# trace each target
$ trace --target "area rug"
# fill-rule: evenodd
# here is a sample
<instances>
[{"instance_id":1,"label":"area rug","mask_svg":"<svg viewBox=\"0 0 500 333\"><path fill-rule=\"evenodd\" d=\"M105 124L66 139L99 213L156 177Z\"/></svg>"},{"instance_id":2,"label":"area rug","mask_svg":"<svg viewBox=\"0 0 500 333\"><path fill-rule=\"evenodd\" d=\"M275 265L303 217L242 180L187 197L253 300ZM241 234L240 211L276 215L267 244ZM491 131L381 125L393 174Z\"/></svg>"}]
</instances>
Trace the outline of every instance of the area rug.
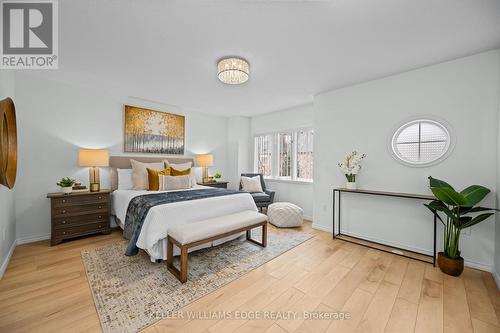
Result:
<instances>
[{"instance_id":1,"label":"area rug","mask_svg":"<svg viewBox=\"0 0 500 333\"><path fill-rule=\"evenodd\" d=\"M123 241L103 247L89 250L83 250L81 253L97 311L104 332L136 332L158 321L162 315L171 313L232 281L313 237L306 233L291 230L287 232L272 232L268 234L268 247L264 248L248 242L242 237L215 247L194 252L189 257L189 275L187 283L181 284L167 269L165 263L152 263L143 250L137 256L129 257L124 255L127 242ZM253 238L258 239L258 231Z\"/></svg>"}]
</instances>

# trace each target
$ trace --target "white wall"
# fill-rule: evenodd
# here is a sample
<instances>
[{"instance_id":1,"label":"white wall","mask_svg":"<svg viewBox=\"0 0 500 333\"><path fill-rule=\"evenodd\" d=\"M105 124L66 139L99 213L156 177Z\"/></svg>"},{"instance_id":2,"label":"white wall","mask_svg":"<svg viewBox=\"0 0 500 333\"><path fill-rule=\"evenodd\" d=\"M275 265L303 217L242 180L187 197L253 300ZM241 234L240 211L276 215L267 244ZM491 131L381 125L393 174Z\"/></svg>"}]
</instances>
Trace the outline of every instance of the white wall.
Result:
<instances>
[{"instance_id":1,"label":"white wall","mask_svg":"<svg viewBox=\"0 0 500 333\"><path fill-rule=\"evenodd\" d=\"M84 183L88 183L88 169L78 167L77 155L79 147L96 148L109 148L112 155L123 155L123 104L132 104L186 115L186 157L199 153L214 153L215 166L211 169L224 173L226 168L226 141L227 119L184 110L173 107L111 94L49 80L44 80L26 73L17 73L16 80L19 143L19 174L16 192L16 202L21 203L16 206L17 238L23 240L46 238L50 233L50 218L49 203L45 193L58 190L55 184L62 176L78 177ZM109 172L104 168L101 172L101 181L103 189L109 186Z\"/></svg>"},{"instance_id":2,"label":"white wall","mask_svg":"<svg viewBox=\"0 0 500 333\"><path fill-rule=\"evenodd\" d=\"M251 157L250 168L253 169L254 162L253 139L255 135L272 132L313 126L313 109L312 104L308 104L270 113L260 115L251 118L251 147L249 153ZM266 185L271 189L276 191L275 201L285 201L293 203L301 207L304 211L305 217L311 219L313 215L313 183L295 183L277 180L266 180Z\"/></svg>"},{"instance_id":3,"label":"white wall","mask_svg":"<svg viewBox=\"0 0 500 333\"><path fill-rule=\"evenodd\" d=\"M496 213L495 234L495 251L494 260L495 270L493 271L493 275L496 281L498 287L500 290L500 213ZM497 207L500 207L500 82L498 88L498 123L497 127L498 131L497 142L497 186L496 201ZM500 64L499 67L499 72L498 74L500 79ZM499 64L500 62L500 56L499 58Z\"/></svg>"},{"instance_id":4,"label":"white wall","mask_svg":"<svg viewBox=\"0 0 500 333\"><path fill-rule=\"evenodd\" d=\"M231 189L238 190L240 178L241 173L252 171L251 160L251 152L253 149L250 144L250 118L246 117L231 117L228 119L227 138L227 145L228 159L226 175L223 176L224 180L231 182L227 185Z\"/></svg>"},{"instance_id":5,"label":"white wall","mask_svg":"<svg viewBox=\"0 0 500 333\"><path fill-rule=\"evenodd\" d=\"M14 196L14 190L11 190L0 184L0 278L2 277L15 245L16 237L15 211ZM7 97L11 97L16 105L16 99L14 95L14 73L6 70L0 70L0 101ZM19 127L19 118L17 121Z\"/></svg>"},{"instance_id":6,"label":"white wall","mask_svg":"<svg viewBox=\"0 0 500 333\"><path fill-rule=\"evenodd\" d=\"M349 150L356 149L368 155L358 179L360 188L400 192L429 193L427 177L431 175L448 181L459 189L472 184L480 184L496 191L498 93L499 89L499 51L496 50L416 70L318 95L314 101L315 154L314 223L316 227L326 230L332 229L332 188L345 185L345 179L337 167L338 162ZM408 200L374 197L345 195L342 218L346 231L354 233L358 232L378 240L385 240L395 244L409 245L416 249L432 249L431 214L419 203ZM429 115L445 119L453 128L457 141L453 153L442 163L426 168L415 168L404 166L393 159L388 150L388 140L394 126L410 116ZM471 234L462 236L461 244L462 254L469 264L488 269L492 267L494 254L494 218L472 227ZM484 202L485 206L495 206L495 194L490 194ZM438 240L442 238L439 231Z\"/></svg>"}]
</instances>

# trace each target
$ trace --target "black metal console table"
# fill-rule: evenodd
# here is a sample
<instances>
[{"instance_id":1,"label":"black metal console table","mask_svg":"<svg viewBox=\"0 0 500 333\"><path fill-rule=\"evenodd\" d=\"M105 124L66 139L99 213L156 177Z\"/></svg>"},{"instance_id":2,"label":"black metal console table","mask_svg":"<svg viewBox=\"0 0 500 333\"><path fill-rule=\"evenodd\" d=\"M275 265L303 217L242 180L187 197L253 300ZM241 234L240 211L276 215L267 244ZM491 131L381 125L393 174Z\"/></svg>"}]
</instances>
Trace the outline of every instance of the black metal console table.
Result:
<instances>
[{"instance_id":1,"label":"black metal console table","mask_svg":"<svg viewBox=\"0 0 500 333\"><path fill-rule=\"evenodd\" d=\"M424 200L430 201L435 200L435 197L431 195L427 195L404 193L378 191L364 190L353 190L345 188L335 188L333 191L333 239L337 238L342 240L376 249L414 259L429 263L436 265L436 238L437 218L434 214L433 237L433 256L392 246L353 236L342 234L341 229L341 193L346 192L356 194L372 195L402 198ZM338 207L337 214L339 227L338 229L338 233L335 232L336 210L336 193L338 193Z\"/></svg>"}]
</instances>

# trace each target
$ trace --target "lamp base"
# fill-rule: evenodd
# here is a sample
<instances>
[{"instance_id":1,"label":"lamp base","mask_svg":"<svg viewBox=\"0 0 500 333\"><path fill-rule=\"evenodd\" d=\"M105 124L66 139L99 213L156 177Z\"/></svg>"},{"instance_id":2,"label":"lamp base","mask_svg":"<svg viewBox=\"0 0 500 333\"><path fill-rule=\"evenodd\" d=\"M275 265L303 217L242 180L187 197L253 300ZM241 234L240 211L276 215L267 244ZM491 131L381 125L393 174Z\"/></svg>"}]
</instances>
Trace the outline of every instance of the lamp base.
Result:
<instances>
[{"instance_id":1,"label":"lamp base","mask_svg":"<svg viewBox=\"0 0 500 333\"><path fill-rule=\"evenodd\" d=\"M90 192L99 192L100 190L100 183L91 183L89 188L90 190Z\"/></svg>"}]
</instances>

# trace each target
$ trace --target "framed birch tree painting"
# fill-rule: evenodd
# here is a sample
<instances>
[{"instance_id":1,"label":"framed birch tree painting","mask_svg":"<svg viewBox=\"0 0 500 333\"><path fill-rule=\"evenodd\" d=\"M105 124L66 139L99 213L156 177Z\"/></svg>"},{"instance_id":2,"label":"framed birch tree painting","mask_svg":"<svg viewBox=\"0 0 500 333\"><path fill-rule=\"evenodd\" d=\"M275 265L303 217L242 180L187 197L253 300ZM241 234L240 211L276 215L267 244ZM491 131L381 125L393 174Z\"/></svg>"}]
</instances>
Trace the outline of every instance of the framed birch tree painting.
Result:
<instances>
[{"instance_id":1,"label":"framed birch tree painting","mask_svg":"<svg viewBox=\"0 0 500 333\"><path fill-rule=\"evenodd\" d=\"M143 108L125 105L125 131L124 152L141 153L166 154L184 154L185 134L185 117L180 115L157 111Z\"/></svg>"}]
</instances>

